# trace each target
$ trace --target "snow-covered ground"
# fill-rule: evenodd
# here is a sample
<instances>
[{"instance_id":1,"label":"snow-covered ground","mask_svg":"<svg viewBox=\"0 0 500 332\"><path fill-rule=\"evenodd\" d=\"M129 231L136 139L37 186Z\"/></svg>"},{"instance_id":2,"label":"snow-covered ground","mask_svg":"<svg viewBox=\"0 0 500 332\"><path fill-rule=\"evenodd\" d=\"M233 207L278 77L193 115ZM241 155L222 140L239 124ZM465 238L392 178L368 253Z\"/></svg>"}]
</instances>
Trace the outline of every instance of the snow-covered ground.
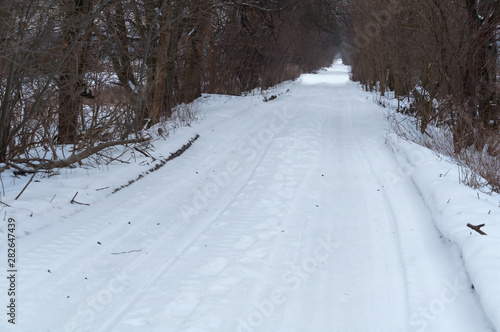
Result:
<instances>
[{"instance_id":1,"label":"snow-covered ground","mask_svg":"<svg viewBox=\"0 0 500 332\"><path fill-rule=\"evenodd\" d=\"M262 96L233 97L208 95L203 98L206 119L155 143L155 161L142 155L127 155L131 164L119 163L98 169L62 170L59 175L36 178L17 201L13 200L30 178L15 178L9 173L2 174L3 211L0 252L5 253L1 265L7 278L8 218L16 220L16 325L8 324L9 280L2 277L0 284L3 312L0 331L126 331L238 332L260 331L277 332L366 332L423 331L484 332L500 328L500 211L498 197L481 194L459 185L455 167L423 148L389 136L381 108L373 104L371 97L348 80L348 68L339 63L317 74L303 75L298 81L284 84L271 93L279 98L265 103ZM197 134L201 136L184 154L113 195L113 190L138 177ZM485 237L466 227L469 222L475 225L485 223ZM77 191L76 201L90 205L70 204Z\"/></svg>"}]
</instances>

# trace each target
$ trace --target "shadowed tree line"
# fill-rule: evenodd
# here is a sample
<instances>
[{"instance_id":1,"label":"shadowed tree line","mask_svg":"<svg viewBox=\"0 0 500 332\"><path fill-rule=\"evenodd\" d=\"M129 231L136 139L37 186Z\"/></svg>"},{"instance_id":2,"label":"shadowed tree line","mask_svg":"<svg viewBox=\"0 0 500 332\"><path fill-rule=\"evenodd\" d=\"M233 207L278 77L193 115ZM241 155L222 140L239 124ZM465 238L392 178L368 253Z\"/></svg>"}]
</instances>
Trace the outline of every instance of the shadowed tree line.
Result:
<instances>
[{"instance_id":1,"label":"shadowed tree line","mask_svg":"<svg viewBox=\"0 0 500 332\"><path fill-rule=\"evenodd\" d=\"M388 91L393 91L398 99L407 102L398 110L419 118L419 130L424 134L430 124L446 127L453 135L454 150L457 154L472 146L479 152L486 148L491 155L499 155L500 151L497 142L500 123L500 108L498 76L498 41L500 17L500 3L496 0L351 0L348 7L345 51L352 66L352 78L360 82L368 90L377 90L383 95Z\"/></svg>"},{"instance_id":2,"label":"shadowed tree line","mask_svg":"<svg viewBox=\"0 0 500 332\"><path fill-rule=\"evenodd\" d=\"M204 92L236 95L258 88L265 89L285 80L292 79L300 74L329 64L337 50L340 27L338 9L342 1L314 0L260 0L238 1L204 0L195 1L169 0L0 0L0 162L16 167L22 164L33 170L50 167L57 158L75 163L74 156L99 152L101 147L145 141L143 129L175 116L176 106L192 102Z\"/></svg>"}]
</instances>

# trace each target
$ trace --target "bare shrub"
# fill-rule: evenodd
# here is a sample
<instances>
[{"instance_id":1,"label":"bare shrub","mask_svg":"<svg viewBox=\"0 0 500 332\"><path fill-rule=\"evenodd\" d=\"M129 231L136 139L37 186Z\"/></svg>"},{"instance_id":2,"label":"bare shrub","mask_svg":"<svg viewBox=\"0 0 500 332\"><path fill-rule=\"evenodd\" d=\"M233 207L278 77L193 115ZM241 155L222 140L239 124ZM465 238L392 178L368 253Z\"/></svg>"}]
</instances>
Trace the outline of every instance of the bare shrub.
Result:
<instances>
[{"instance_id":1,"label":"bare shrub","mask_svg":"<svg viewBox=\"0 0 500 332\"><path fill-rule=\"evenodd\" d=\"M163 117L159 123L154 126L155 130L158 135L164 137L168 136L170 132L174 132L179 128L186 127L190 127L194 123L203 119L205 116L203 109L203 102L201 98L199 98L194 101L188 104L183 103L178 105L173 108L171 117Z\"/></svg>"},{"instance_id":2,"label":"bare shrub","mask_svg":"<svg viewBox=\"0 0 500 332\"><path fill-rule=\"evenodd\" d=\"M469 151L463 152L459 155L457 160L460 172L459 171L460 182L473 188L488 192L493 192L500 193L500 158L489 156L486 152L480 153L471 149Z\"/></svg>"},{"instance_id":3,"label":"bare shrub","mask_svg":"<svg viewBox=\"0 0 500 332\"><path fill-rule=\"evenodd\" d=\"M140 143L150 140L148 129L159 124L163 127L161 135L181 126L188 126L203 117L199 98L203 92L239 95L243 92L269 87L300 75L301 71L320 67L333 59L335 41L338 37L338 12L341 1L290 0L282 4L274 2L180 1L70 1L21 0L8 2L0 10L0 162L31 172L57 167L72 167L93 155L91 164L107 163L114 158L115 145Z\"/></svg>"},{"instance_id":4,"label":"bare shrub","mask_svg":"<svg viewBox=\"0 0 500 332\"><path fill-rule=\"evenodd\" d=\"M393 91L398 101L407 99L407 104L397 110L415 119L411 120L396 116L391 118L393 130L403 138L425 146L456 161L461 169L460 181L474 187L484 187L487 183L492 191L499 191L500 148L498 124L500 120L499 86L496 78L499 70L498 33L500 5L495 1L463 1L445 0L399 1L397 6L390 2L378 0L353 0L348 3L353 16L347 29L345 46L352 68L352 78L360 82L367 91L377 91L382 96L388 91Z\"/></svg>"},{"instance_id":5,"label":"bare shrub","mask_svg":"<svg viewBox=\"0 0 500 332\"><path fill-rule=\"evenodd\" d=\"M290 64L286 66L285 67L282 74L284 80L294 80L300 76L303 72L298 65L294 64Z\"/></svg>"},{"instance_id":6,"label":"bare shrub","mask_svg":"<svg viewBox=\"0 0 500 332\"><path fill-rule=\"evenodd\" d=\"M388 113L387 118L390 124L391 130L403 139L426 147L433 151L437 154L448 158L456 163L459 168L459 182L474 188L489 193L493 192L500 193L500 132L482 130L475 135L472 140L467 139L468 148L457 151L455 139L454 126L443 126L441 127L429 126L426 133L422 134L417 126L418 120L412 117L400 114ZM476 148L480 143L485 147L481 151ZM458 142L459 145L465 145L467 142Z\"/></svg>"}]
</instances>

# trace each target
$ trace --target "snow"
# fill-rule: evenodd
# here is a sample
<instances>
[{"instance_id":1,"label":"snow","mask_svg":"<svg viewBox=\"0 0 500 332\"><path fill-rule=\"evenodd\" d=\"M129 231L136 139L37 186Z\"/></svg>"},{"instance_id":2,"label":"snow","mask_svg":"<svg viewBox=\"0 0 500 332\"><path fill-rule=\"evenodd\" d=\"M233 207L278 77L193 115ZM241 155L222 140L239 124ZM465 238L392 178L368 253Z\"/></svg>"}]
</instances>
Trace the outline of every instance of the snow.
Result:
<instances>
[{"instance_id":1,"label":"snow","mask_svg":"<svg viewBox=\"0 0 500 332\"><path fill-rule=\"evenodd\" d=\"M205 119L173 133L165 140L156 140L153 155L161 161L199 133L200 137L184 154L113 195L113 191L157 164L150 158L127 151L128 164L118 163L96 169L61 170L59 176L37 176L18 201L13 200L29 179L13 177L8 170L1 175L4 186L4 219L16 219L18 284L16 325L8 324L6 314L0 322L0 331L232 331L326 331L330 332L399 331L492 331L500 327L498 216L500 212L497 199L459 185L455 167L423 148L387 135L387 124L382 112L360 88L348 79L348 68L338 61L332 67L281 85L272 93L279 97L266 103L261 96L232 97L213 95L203 96ZM7 222L0 227L0 251L6 253ZM1 302L7 304L8 278L0 279ZM469 223L486 223L483 237L465 226ZM75 200L88 206L69 203L77 191Z\"/></svg>"},{"instance_id":2,"label":"snow","mask_svg":"<svg viewBox=\"0 0 500 332\"><path fill-rule=\"evenodd\" d=\"M129 80L128 82L129 88L130 86L131 90L135 92L136 91L136 87L134 83L133 82Z\"/></svg>"},{"instance_id":3,"label":"snow","mask_svg":"<svg viewBox=\"0 0 500 332\"><path fill-rule=\"evenodd\" d=\"M500 201L498 196L491 196L463 186L457 183L458 173L456 166L440 159L432 153L414 144L399 140L391 135L389 142L399 155L401 163L425 200L426 204L433 215L438 228L445 238L456 245L462 254L465 265L475 289L478 293L486 312L497 329L500 327L500 288L497 283L500 278ZM474 225L485 224L482 230L489 235L483 236L465 226L470 223Z\"/></svg>"}]
</instances>

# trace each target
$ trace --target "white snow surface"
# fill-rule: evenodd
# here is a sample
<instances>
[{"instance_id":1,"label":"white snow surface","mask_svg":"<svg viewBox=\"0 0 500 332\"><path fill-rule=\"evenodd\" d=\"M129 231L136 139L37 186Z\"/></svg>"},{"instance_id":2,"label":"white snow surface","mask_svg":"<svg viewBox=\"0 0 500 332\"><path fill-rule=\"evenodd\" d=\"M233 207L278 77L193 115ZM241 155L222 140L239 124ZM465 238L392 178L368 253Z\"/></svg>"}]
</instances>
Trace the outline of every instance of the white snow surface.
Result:
<instances>
[{"instance_id":1,"label":"white snow surface","mask_svg":"<svg viewBox=\"0 0 500 332\"><path fill-rule=\"evenodd\" d=\"M260 331L277 332L364 332L435 331L473 332L494 331L500 327L500 211L498 197L482 194L458 184L457 168L424 148L397 139L388 132L382 109L355 83L349 81L348 68L339 61L330 68L283 84L271 92L279 98L265 103L262 96L233 97L213 95L203 97L205 119L155 142L154 157L168 157L197 133L201 136L184 154L113 195L112 191L157 164L146 156L127 154L130 164L118 163L96 169L61 170L59 176L37 176L18 200L13 200L30 178L17 178L5 171L2 175L3 213L0 231L3 273L7 275L7 218L16 219L16 325L7 322L9 279L0 278L1 308L0 331L127 331L238 332ZM466 223L484 224L485 237L466 227ZM77 191L76 200L89 206L69 203Z\"/></svg>"}]
</instances>

